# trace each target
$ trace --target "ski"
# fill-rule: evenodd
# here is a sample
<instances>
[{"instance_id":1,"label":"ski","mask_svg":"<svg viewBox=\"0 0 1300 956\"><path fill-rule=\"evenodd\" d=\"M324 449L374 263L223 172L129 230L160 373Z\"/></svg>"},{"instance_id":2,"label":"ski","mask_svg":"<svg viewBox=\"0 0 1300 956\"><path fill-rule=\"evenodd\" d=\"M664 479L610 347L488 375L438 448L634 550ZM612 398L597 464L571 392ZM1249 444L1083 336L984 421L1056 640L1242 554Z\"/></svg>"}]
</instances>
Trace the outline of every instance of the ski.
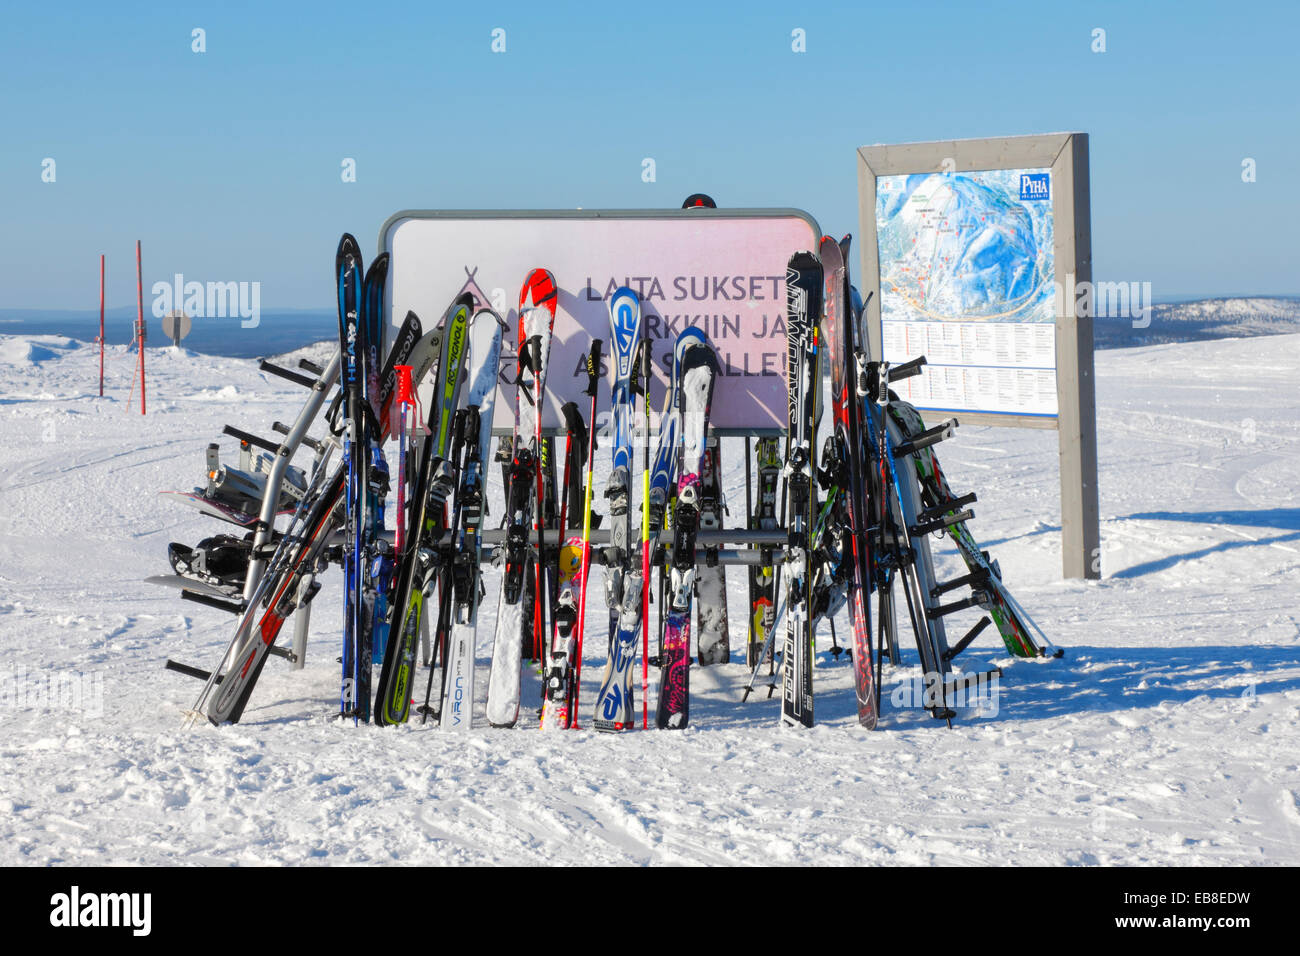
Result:
<instances>
[{"instance_id":1,"label":"ski","mask_svg":"<svg viewBox=\"0 0 1300 956\"><path fill-rule=\"evenodd\" d=\"M895 585L900 585L921 663L922 678L927 688L924 706L934 718L947 720L950 725L955 712L947 705L950 662L942 613L937 613L936 586L928 538L918 524L920 497L914 469L906 462L895 462L902 433L889 414L889 406L895 397L888 383L918 372L925 361L923 357L892 369L887 363L861 361L860 391L864 397L863 406L866 437L871 447L873 492L880 491L873 514L875 536L872 543L880 607L878 614L883 646L887 640L893 660L899 651L896 630L897 603Z\"/></svg>"},{"instance_id":2,"label":"ski","mask_svg":"<svg viewBox=\"0 0 1300 956\"><path fill-rule=\"evenodd\" d=\"M617 632L611 642L608 662L597 694L594 727L602 731L620 731L634 726L634 702L632 692L632 674L638 630L643 634L643 644L648 642L648 589L650 577L650 563L665 525L670 492L677 473L677 457L680 414L675 402L676 386L679 379L682 355L688 346L707 343L703 331L689 326L679 334L674 346L669 382L661 415L659 440L653 464L647 462L643 479L643 527L641 565L639 573L634 570L625 581L617 617ZM643 339L642 391L647 413L646 438L648 456L648 381L651 358L649 339ZM648 688L649 649L643 646L643 695Z\"/></svg>"},{"instance_id":3,"label":"ski","mask_svg":"<svg viewBox=\"0 0 1300 956\"><path fill-rule=\"evenodd\" d=\"M542 588L542 553L530 563L529 524L543 546L543 495L541 461L541 427L546 367L558 293L552 274L544 269L534 269L526 279L519 296L519 337L514 432L511 446L512 458L506 496L506 539L502 549L502 579L487 702L487 719L493 727L512 727L518 720L522 658L522 635L525 616L524 577L531 563L534 590L532 632L538 633Z\"/></svg>"},{"instance_id":4,"label":"ski","mask_svg":"<svg viewBox=\"0 0 1300 956\"><path fill-rule=\"evenodd\" d=\"M421 431L417 460L417 471L409 500L409 513L404 517L406 550L396 568L390 617L390 629L377 691L376 722L385 725L404 722L409 718L412 685L421 635L426 630L425 605L429 588L438 570L435 549L445 526L445 502L454 490L454 476L444 456L460 381L466 338L465 329L473 299L464 293L451 304L428 341L436 356L435 399L429 412L433 417ZM413 372L413 383L418 390L421 381ZM433 360L425 370L435 367Z\"/></svg>"},{"instance_id":5,"label":"ski","mask_svg":"<svg viewBox=\"0 0 1300 956\"><path fill-rule=\"evenodd\" d=\"M633 379L638 351L642 341L642 314L638 295L628 287L619 287L608 300L612 348L611 421L611 472L605 490L610 515L610 542L605 552L605 595L608 612L609 655L598 693L593 726L600 730L619 730L631 724L633 711L632 674L640 615L627 606L632 595L639 607L641 585L632 548L631 484L632 480L632 425L634 405Z\"/></svg>"},{"instance_id":6,"label":"ski","mask_svg":"<svg viewBox=\"0 0 1300 956\"><path fill-rule=\"evenodd\" d=\"M365 503L360 532L358 575L360 590L360 627L354 664L356 677L355 702L356 719L367 724L370 719L372 692L373 651L377 618L385 609L379 595L387 589L392 564L391 550L383 540L385 502L389 488L389 473L382 449L383 437L379 421L382 406L380 358L383 346L384 294L390 257L385 253L373 260L364 279L362 320L364 349L360 414L365 424Z\"/></svg>"},{"instance_id":7,"label":"ski","mask_svg":"<svg viewBox=\"0 0 1300 956\"><path fill-rule=\"evenodd\" d=\"M470 368L464 436L465 446L459 487L456 498L459 520L452 559L454 604L453 620L443 672L443 687L440 711L440 727L445 730L469 730L472 726L472 714L477 614L481 592L481 526L485 503L486 455L490 440L504 322L491 309L482 309L474 315L470 330Z\"/></svg>"},{"instance_id":8,"label":"ski","mask_svg":"<svg viewBox=\"0 0 1300 956\"><path fill-rule=\"evenodd\" d=\"M344 465L346 472L343 560L345 592L340 711L342 715L358 719L361 712L358 697L361 641L363 624L361 584L363 535L362 528L365 516L369 448L362 405L367 343L362 315L364 275L361 254L355 239L349 234L343 234L336 256L340 345L342 357L341 384L343 393Z\"/></svg>"},{"instance_id":9,"label":"ski","mask_svg":"<svg viewBox=\"0 0 1300 956\"><path fill-rule=\"evenodd\" d=\"M675 400L680 432L679 452L680 458L673 522L673 543L664 641L660 656L661 677L655 724L660 728L684 729L689 723L689 680L691 604L695 577L696 545L695 539L700 520L700 472L706 451L708 419L719 362L709 344L690 344L683 352Z\"/></svg>"},{"instance_id":10,"label":"ski","mask_svg":"<svg viewBox=\"0 0 1300 956\"><path fill-rule=\"evenodd\" d=\"M204 714L213 725L239 721L270 650L290 613L310 601L320 586L313 578L324 567L324 553L334 531L344 523L347 464L340 464L320 486L305 497L264 573L237 626L235 635L219 667L212 671L189 717Z\"/></svg>"},{"instance_id":11,"label":"ski","mask_svg":"<svg viewBox=\"0 0 1300 956\"><path fill-rule=\"evenodd\" d=\"M859 724L871 730L877 725L877 707L869 603L872 564L865 532L868 518L867 500L862 482L866 467L860 451L862 434L856 390L856 355L846 267L842 245L824 236L819 248L824 280L823 315L826 360L830 366L833 430L829 443L833 454L824 457L828 468L833 468L838 492L837 507L842 510L840 552L852 637L852 657Z\"/></svg>"},{"instance_id":12,"label":"ski","mask_svg":"<svg viewBox=\"0 0 1300 956\"><path fill-rule=\"evenodd\" d=\"M710 549L697 572L696 583L698 638L699 648L698 659L701 666L730 663L729 632L725 567L716 561L716 549ZM706 530L722 530L725 507L720 478L720 441L716 436L709 438L702 462L700 477L700 528Z\"/></svg>"},{"instance_id":13,"label":"ski","mask_svg":"<svg viewBox=\"0 0 1300 956\"><path fill-rule=\"evenodd\" d=\"M777 594L775 564L750 565L749 574L750 613L748 625L747 666L753 668L759 664L768 633L775 624L775 606ZM781 465L777 438L765 437L758 440L755 453L757 469L757 505L750 515L749 526L752 530L774 530L778 528L777 501Z\"/></svg>"},{"instance_id":14,"label":"ski","mask_svg":"<svg viewBox=\"0 0 1300 956\"><path fill-rule=\"evenodd\" d=\"M587 584L591 556L590 535L594 520L591 512L592 474L596 446L595 409L601 366L602 341L595 339L587 359L588 387L592 427L586 428L575 403L564 406L569 446L582 449L569 461L566 453L566 479L586 468L585 492L582 501L570 508L566 495L565 514L571 517L581 507L582 533L577 541L570 537L560 551L559 570L560 583L550 654L544 678L541 725L544 730L566 729L577 725Z\"/></svg>"},{"instance_id":15,"label":"ski","mask_svg":"<svg viewBox=\"0 0 1300 956\"><path fill-rule=\"evenodd\" d=\"M813 484L813 436L817 415L817 396L820 386L817 358L818 342L817 326L822 306L823 279L820 261L810 252L797 252L789 261L786 278L788 355L787 370L789 426L785 469L788 531L783 567L787 629L782 664L782 724L810 726L814 723L812 681L814 620L810 604L813 575L812 533L817 509Z\"/></svg>"},{"instance_id":16,"label":"ski","mask_svg":"<svg viewBox=\"0 0 1300 956\"><path fill-rule=\"evenodd\" d=\"M430 424L436 442L435 449L450 473L446 477L454 490L458 479L457 469L459 464L449 453L454 437L455 416L464 379L463 371L468 347L468 326L475 304L472 292L464 291L456 297L444 322L444 342L433 393L433 420ZM434 642L432 649L426 648L425 658L431 668L444 656L448 634L450 608L447 598L451 585L450 567L441 564L437 578L439 597L439 611L433 636ZM447 531L455 531L448 525L446 507L441 507L432 514L428 532L431 541L441 543Z\"/></svg>"}]
</instances>

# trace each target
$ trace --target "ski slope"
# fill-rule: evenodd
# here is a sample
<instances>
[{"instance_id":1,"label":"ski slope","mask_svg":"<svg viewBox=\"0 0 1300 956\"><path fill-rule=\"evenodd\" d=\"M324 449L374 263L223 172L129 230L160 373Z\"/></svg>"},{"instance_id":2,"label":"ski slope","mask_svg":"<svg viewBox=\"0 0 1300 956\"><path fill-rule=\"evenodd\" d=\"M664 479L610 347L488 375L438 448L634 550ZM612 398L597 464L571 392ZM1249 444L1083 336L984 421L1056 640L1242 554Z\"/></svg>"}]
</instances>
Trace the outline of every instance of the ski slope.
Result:
<instances>
[{"instance_id":1,"label":"ski slope","mask_svg":"<svg viewBox=\"0 0 1300 956\"><path fill-rule=\"evenodd\" d=\"M0 338L0 864L1047 864L1300 864L1300 334L1104 351L1096 354L1103 580L1062 582L1055 434L963 426L939 451L955 493L979 492L973 531L1000 561L1006 583L1067 657L1052 662L1011 662L990 628L958 661L969 670L1004 665L995 714L964 713L952 730L887 699L918 667L911 647L902 670L885 670L882 729L870 734L856 727L850 664L832 659L828 630L819 632L815 729L801 732L777 727L778 700L737 701L748 676L742 664L691 669L691 727L684 732L541 734L531 717L538 679L527 673L521 726L455 738L420 724L384 729L336 723L342 575L332 568L316 602L305 670L271 660L238 727L179 729L201 683L162 669L167 656L211 668L228 643L234 620L140 579L167 571L166 546L227 530L156 493L201 484L205 447L227 422L260 434L294 414L305 393L241 360L151 349L148 416L125 410L133 356L120 346L108 353L108 398L96 398L97 348L54 335ZM580 716L586 725L606 655L600 570L594 570ZM490 571L480 621L476 714L482 719L498 576ZM733 523L743 519L743 470L738 441L727 440L722 461ZM732 659L744 660L745 581L729 571ZM499 516L500 470L492 466L489 494ZM223 458L235 459L235 440L221 438ZM608 468L608 451L598 452L598 482Z\"/></svg>"}]
</instances>

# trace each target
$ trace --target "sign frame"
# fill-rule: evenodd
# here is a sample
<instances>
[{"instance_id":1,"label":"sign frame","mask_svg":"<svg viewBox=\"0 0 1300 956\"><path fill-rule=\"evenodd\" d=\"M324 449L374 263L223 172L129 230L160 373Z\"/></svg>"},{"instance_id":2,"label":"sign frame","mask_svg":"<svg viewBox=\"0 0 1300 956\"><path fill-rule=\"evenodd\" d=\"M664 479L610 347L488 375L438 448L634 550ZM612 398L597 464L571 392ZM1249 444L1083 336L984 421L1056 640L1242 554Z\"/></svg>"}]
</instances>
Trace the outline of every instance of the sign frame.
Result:
<instances>
[{"instance_id":1,"label":"sign frame","mask_svg":"<svg viewBox=\"0 0 1300 956\"><path fill-rule=\"evenodd\" d=\"M1037 135L866 146L857 149L857 167L860 235L859 252L864 294L873 292L867 304L868 347L873 358L882 355L883 333L880 306L880 266L876 213L877 177L908 174L1049 168L1052 180L1053 246L1056 288L1066 290L1056 297L1055 339L1058 412L1055 418L1001 413L957 412L961 422L979 425L1057 429L1059 443L1063 569L1065 578L1100 579L1100 548L1092 317L1080 305L1077 291L1092 279L1088 134L1077 131Z\"/></svg>"}]
</instances>

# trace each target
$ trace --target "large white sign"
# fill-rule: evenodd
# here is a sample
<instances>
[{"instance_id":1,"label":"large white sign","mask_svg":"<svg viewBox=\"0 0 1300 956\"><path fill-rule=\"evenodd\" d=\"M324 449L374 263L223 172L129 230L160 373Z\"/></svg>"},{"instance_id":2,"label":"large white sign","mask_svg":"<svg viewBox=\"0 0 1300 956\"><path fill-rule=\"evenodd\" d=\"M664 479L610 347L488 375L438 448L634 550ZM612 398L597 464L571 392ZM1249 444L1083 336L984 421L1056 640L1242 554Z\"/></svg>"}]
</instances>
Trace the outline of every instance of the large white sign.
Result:
<instances>
[{"instance_id":1,"label":"large white sign","mask_svg":"<svg viewBox=\"0 0 1300 956\"><path fill-rule=\"evenodd\" d=\"M715 386L711 422L718 429L784 428L787 423L785 372L785 269L793 252L816 249L820 231L809 215L795 210L691 210L680 211L495 213L485 212L400 213L385 226L380 243L392 255L389 296L391 324L397 325L411 309L429 331L455 297L467 289L491 305L517 330L518 291L528 273L537 266L552 271L560 291L548 375L544 427L560 428L562 403L573 400L586 409L584 359L594 338L603 339L608 356L610 332L607 298L625 284L640 294L655 370L649 396L655 416L662 406L673 341L683 328L694 325L705 331L717 352L722 373ZM517 334L511 332L504 339L495 426L508 428L513 419ZM608 408L609 382L605 377L598 407Z\"/></svg>"}]
</instances>

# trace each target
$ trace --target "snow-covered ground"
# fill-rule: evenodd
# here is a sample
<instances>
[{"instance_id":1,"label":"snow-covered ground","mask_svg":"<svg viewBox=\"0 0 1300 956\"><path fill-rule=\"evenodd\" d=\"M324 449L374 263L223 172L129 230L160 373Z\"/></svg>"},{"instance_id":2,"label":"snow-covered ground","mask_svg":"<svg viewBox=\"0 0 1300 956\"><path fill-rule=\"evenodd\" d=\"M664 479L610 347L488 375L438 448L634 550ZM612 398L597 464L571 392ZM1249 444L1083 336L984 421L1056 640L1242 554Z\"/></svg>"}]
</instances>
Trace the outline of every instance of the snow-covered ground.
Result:
<instances>
[{"instance_id":1,"label":"snow-covered ground","mask_svg":"<svg viewBox=\"0 0 1300 956\"><path fill-rule=\"evenodd\" d=\"M359 728L328 719L338 696L339 574L332 571L316 604L306 670L271 661L239 726L178 728L201 685L161 667L168 656L212 667L228 643L233 619L140 580L167 571L166 544L218 533L215 522L156 494L201 483L205 448L227 422L267 435L271 421L291 417L303 393L246 361L162 350L150 351L148 416L125 410L133 358L121 347L109 351L109 398L96 398L97 350L57 336L0 338L0 863L733 863L1298 864L1300 853L1300 334L1099 352L1096 363L1104 580L1062 582L1054 433L965 427L939 450L956 492L978 491L974 532L1000 561L1008 585L1067 656L1053 662L1011 662L990 630L960 660L969 669L1005 664L995 716L964 715L953 729L887 703L879 731L856 727L849 665L831 660L828 632L821 632L816 680L818 726L803 733L777 727L777 701L737 702L748 675L741 664L692 670L691 729L606 736L588 730L545 736L531 722L454 739L431 727ZM604 662L603 613L595 612L586 638L584 721ZM478 713L482 717L497 575L490 573L478 644ZM737 445L723 448L734 521L743 513L743 471ZM744 580L731 572L732 652L743 661ZM916 671L913 652L904 671L886 671L885 694Z\"/></svg>"}]
</instances>

